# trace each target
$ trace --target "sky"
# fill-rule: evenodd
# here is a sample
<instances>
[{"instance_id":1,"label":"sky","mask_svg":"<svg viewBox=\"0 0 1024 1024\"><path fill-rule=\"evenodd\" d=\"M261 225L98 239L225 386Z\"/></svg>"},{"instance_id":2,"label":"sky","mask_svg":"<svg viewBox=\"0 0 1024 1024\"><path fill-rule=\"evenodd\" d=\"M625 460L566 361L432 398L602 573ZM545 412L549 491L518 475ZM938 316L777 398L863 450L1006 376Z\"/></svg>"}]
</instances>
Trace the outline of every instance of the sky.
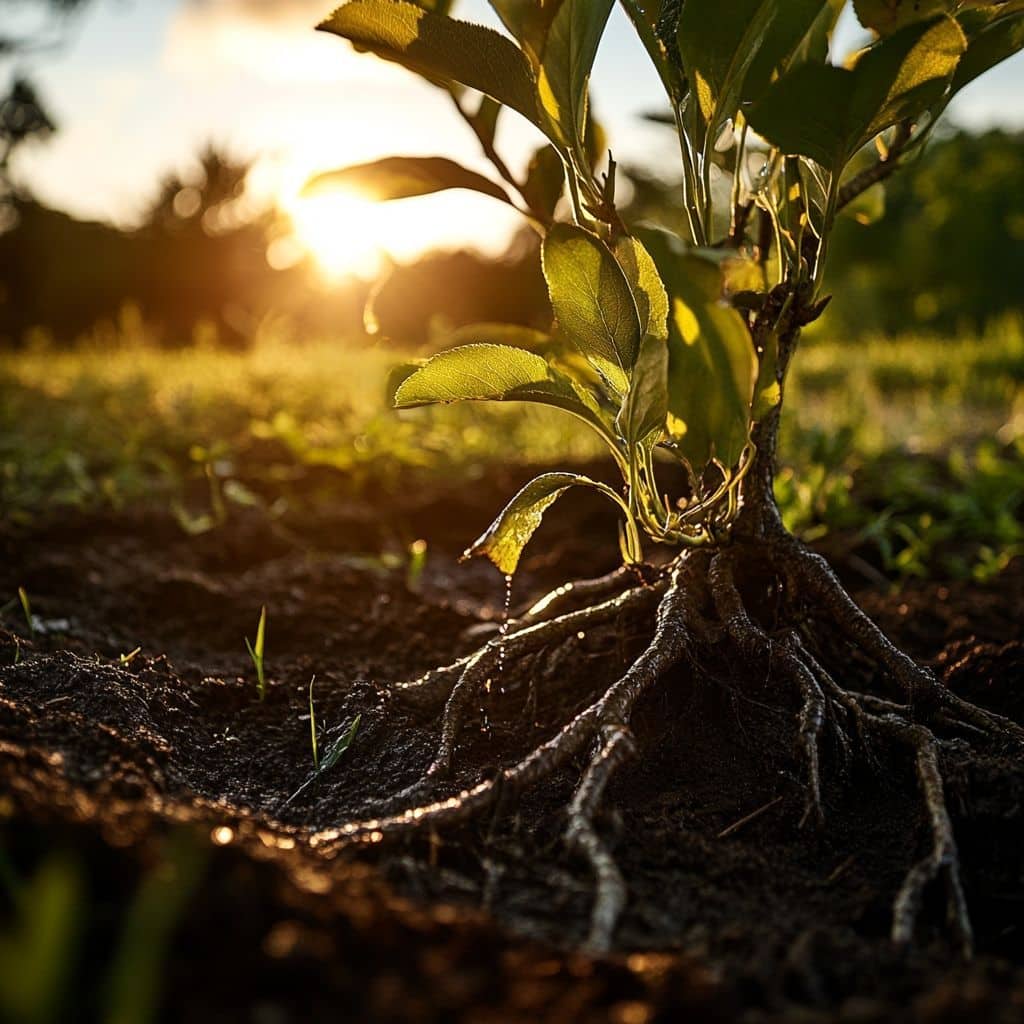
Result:
<instances>
[{"instance_id":1,"label":"sky","mask_svg":"<svg viewBox=\"0 0 1024 1024\"><path fill-rule=\"evenodd\" d=\"M25 149L14 168L43 201L82 217L132 224L153 196L160 176L172 170L187 174L200 147L211 140L238 154L260 158L252 188L292 209L301 183L313 172L394 153L450 156L486 173L474 139L455 114L446 93L423 83L400 67L352 51L345 41L311 30L332 8L332 0L95 0L74 25L63 48L24 61L61 129L50 141ZM306 227L322 236L342 222L375 237L374 243L400 258L430 245L453 246L469 243L497 252L516 226L514 213L486 198L461 192L396 203L368 219L314 216ZM600 49L593 79L594 102L618 160L670 161L674 146L665 129L641 121L639 114L662 107L659 84L626 19L616 7ZM1024 127L1024 58L1018 55L967 88L954 102L947 117L957 125ZM498 141L513 167L521 166L540 137L514 112L504 113ZM498 25L485 0L460 0L454 13L468 20ZM859 27L851 20L840 36L848 46L855 44Z\"/></svg>"}]
</instances>

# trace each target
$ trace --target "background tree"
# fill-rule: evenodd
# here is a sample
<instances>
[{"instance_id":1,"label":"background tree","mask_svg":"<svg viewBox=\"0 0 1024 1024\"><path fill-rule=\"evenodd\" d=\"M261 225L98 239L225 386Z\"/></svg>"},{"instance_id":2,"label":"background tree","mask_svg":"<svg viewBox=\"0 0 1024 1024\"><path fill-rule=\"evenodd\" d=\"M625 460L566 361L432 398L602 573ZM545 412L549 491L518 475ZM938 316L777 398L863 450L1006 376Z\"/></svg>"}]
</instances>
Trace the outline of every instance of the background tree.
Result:
<instances>
[{"instance_id":1,"label":"background tree","mask_svg":"<svg viewBox=\"0 0 1024 1024\"><path fill-rule=\"evenodd\" d=\"M0 97L0 187L9 188L9 161L15 149L29 139L47 136L55 130L54 122L29 78L16 68L21 58L55 48L63 42L72 18L86 5L87 0L0 0L0 18L5 14L8 25L17 13L25 18L26 28L22 31L0 30L0 67L6 64L9 69L6 95Z\"/></svg>"}]
</instances>

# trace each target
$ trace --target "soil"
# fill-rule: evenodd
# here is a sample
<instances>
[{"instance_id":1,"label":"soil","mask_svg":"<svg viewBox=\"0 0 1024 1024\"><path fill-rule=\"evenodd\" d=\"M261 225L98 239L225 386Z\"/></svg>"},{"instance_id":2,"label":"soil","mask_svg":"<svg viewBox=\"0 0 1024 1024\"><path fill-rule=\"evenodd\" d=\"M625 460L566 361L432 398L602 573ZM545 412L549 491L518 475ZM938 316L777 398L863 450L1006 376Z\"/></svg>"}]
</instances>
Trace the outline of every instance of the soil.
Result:
<instances>
[{"instance_id":1,"label":"soil","mask_svg":"<svg viewBox=\"0 0 1024 1024\"><path fill-rule=\"evenodd\" d=\"M600 823L630 888L613 955L593 959L578 951L587 929L593 889L588 870L561 842L565 805L579 773L567 772L482 821L450 831L329 854L310 841L317 831L368 815L420 775L434 753L437 720L402 707L387 688L474 648L482 622L501 620L505 584L489 565L455 560L527 474L512 471L484 486L437 491L412 480L398 495L337 493L302 514L273 523L260 509L235 508L227 525L198 537L186 537L166 510L150 508L102 516L76 513L0 533L0 594L26 587L38 623L31 641L16 602L0 621L0 828L13 873L27 878L54 852L73 857L88 885L64 1021L97 1019L105 976L140 887L183 836L202 864L163 952L160 1020L275 1022L318 1020L429 1021L1024 1021L1024 764L952 749L943 764L978 950L970 963L957 958L942 920L940 891L925 909L914 948L899 950L888 941L891 903L908 866L927 851L927 831L910 763L888 750L851 775L824 749L825 830L800 829L803 793L792 700L775 695L772 677L731 686L681 670L647 699L634 724L642 755L615 776ZM1024 563L1018 559L991 583L918 581L895 590L862 571L873 555L831 536L822 547L862 605L889 634L963 696L1024 722ZM452 793L525 754L617 676L650 627L636 621L611 644L595 638L544 689L496 686L461 749ZM514 583L513 609L567 578L604 572L615 566L614 523L598 501L571 496L547 518ZM308 687L312 675L323 749L362 715L354 740L338 763L289 803L311 773ZM260 702L243 637L253 637L261 604L267 606L267 698ZM429 541L426 569L412 579L402 554L417 537ZM848 658L847 686L870 688L870 669Z\"/></svg>"}]
</instances>

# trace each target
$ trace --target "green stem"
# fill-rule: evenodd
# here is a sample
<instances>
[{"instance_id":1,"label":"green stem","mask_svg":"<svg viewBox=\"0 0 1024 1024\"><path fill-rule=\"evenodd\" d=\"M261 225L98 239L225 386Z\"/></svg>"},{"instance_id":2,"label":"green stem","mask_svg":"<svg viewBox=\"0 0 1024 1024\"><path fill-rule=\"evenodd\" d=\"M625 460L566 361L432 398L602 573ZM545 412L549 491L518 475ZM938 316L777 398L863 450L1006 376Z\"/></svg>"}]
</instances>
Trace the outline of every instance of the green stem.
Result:
<instances>
[{"instance_id":1,"label":"green stem","mask_svg":"<svg viewBox=\"0 0 1024 1024\"><path fill-rule=\"evenodd\" d=\"M698 247L707 244L700 209L696 175L688 145L686 130L679 107L674 105L673 110L684 174L682 185L682 196L693 243Z\"/></svg>"}]
</instances>

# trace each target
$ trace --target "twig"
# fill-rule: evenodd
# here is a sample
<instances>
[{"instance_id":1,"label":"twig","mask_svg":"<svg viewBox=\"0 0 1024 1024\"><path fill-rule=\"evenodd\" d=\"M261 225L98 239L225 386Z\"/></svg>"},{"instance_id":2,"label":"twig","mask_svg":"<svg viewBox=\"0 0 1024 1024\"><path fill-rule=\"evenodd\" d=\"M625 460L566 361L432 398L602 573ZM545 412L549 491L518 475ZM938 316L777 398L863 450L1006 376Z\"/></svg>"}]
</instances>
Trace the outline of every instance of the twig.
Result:
<instances>
[{"instance_id":1,"label":"twig","mask_svg":"<svg viewBox=\"0 0 1024 1024\"><path fill-rule=\"evenodd\" d=\"M720 839L727 838L734 834L746 825L755 820L782 801L785 795L779 795L771 801L740 819L720 832L715 838Z\"/></svg>"}]
</instances>

